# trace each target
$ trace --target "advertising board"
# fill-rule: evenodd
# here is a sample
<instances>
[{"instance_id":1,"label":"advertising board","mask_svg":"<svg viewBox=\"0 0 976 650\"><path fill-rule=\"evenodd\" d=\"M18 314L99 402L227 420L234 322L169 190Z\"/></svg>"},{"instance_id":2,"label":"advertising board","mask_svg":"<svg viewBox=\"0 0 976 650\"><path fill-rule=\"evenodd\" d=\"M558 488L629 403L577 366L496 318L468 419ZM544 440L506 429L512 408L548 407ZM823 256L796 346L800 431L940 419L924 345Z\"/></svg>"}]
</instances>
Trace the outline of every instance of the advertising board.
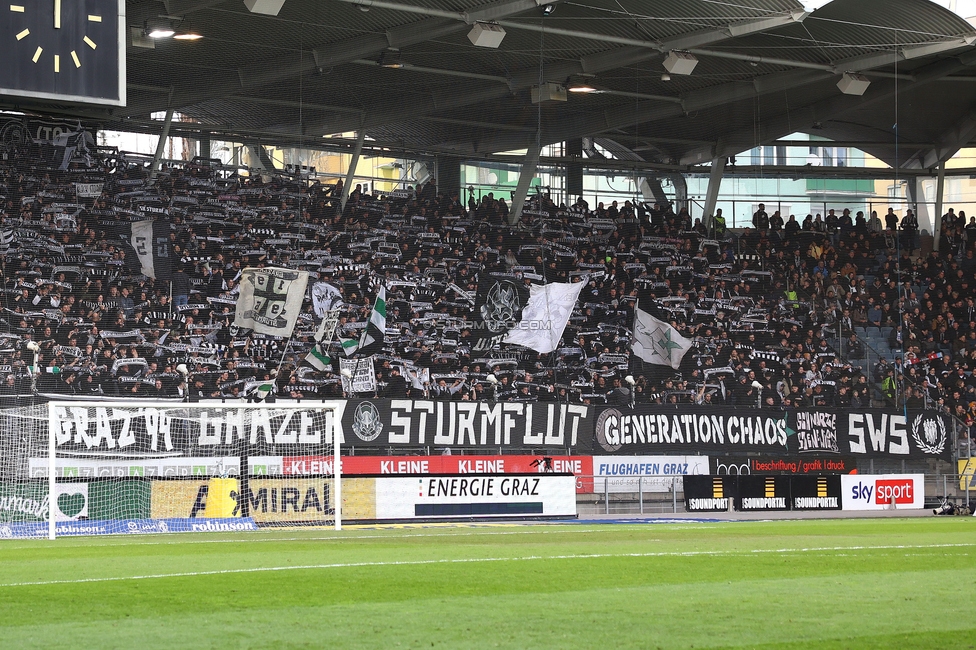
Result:
<instances>
[{"instance_id":1,"label":"advertising board","mask_svg":"<svg viewBox=\"0 0 976 650\"><path fill-rule=\"evenodd\" d=\"M534 474L514 475L499 475L462 476L452 475L413 477L395 477L376 479L376 518L382 520L398 520L473 517L522 517L533 516L576 517L576 479L573 475Z\"/></svg>"},{"instance_id":2,"label":"advertising board","mask_svg":"<svg viewBox=\"0 0 976 650\"><path fill-rule=\"evenodd\" d=\"M669 492L673 489L683 490L683 476L709 474L710 466L708 456L593 456L592 461L593 477L593 491L600 493L634 493L640 490L644 492Z\"/></svg>"},{"instance_id":3,"label":"advertising board","mask_svg":"<svg viewBox=\"0 0 976 650\"><path fill-rule=\"evenodd\" d=\"M890 475L847 475L841 476L842 505L844 510L883 510L892 508L899 509L924 509L924 474L892 474Z\"/></svg>"}]
</instances>

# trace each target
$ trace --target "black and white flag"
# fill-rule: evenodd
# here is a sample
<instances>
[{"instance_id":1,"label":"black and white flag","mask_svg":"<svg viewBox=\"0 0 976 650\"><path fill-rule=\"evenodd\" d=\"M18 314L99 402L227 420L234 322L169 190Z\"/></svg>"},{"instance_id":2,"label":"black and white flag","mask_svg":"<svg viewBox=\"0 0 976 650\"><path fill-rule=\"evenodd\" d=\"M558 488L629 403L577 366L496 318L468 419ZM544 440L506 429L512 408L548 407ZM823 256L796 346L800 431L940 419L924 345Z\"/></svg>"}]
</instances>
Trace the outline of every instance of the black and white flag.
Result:
<instances>
[{"instance_id":1,"label":"black and white flag","mask_svg":"<svg viewBox=\"0 0 976 650\"><path fill-rule=\"evenodd\" d=\"M168 281L172 276L172 251L170 239L171 228L165 221L144 220L131 223L131 235L130 242L136 253L142 268L142 274L155 280Z\"/></svg>"},{"instance_id":2,"label":"black and white flag","mask_svg":"<svg viewBox=\"0 0 976 650\"><path fill-rule=\"evenodd\" d=\"M240 284L240 293L236 307L234 326L241 329L252 330L256 333L287 337L291 336L300 313L308 278L308 272L281 268L267 267L269 268L248 268L243 271Z\"/></svg>"}]
</instances>

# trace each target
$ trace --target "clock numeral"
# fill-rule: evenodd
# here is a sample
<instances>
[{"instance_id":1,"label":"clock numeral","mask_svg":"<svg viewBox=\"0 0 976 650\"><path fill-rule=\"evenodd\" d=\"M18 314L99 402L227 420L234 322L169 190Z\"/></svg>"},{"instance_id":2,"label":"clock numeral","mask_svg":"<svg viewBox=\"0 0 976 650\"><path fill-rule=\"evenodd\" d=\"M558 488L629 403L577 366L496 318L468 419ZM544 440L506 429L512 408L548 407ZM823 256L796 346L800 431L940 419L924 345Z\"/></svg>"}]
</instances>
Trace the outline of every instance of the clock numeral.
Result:
<instances>
[{"instance_id":1,"label":"clock numeral","mask_svg":"<svg viewBox=\"0 0 976 650\"><path fill-rule=\"evenodd\" d=\"M60 55L54 55L54 72L59 74L60 70Z\"/></svg>"},{"instance_id":2,"label":"clock numeral","mask_svg":"<svg viewBox=\"0 0 976 650\"><path fill-rule=\"evenodd\" d=\"M30 34L30 33L29 29L24 29L24 30L17 34L16 37L17 41L21 40Z\"/></svg>"},{"instance_id":3,"label":"clock numeral","mask_svg":"<svg viewBox=\"0 0 976 650\"><path fill-rule=\"evenodd\" d=\"M43 51L43 47L37 47L37 48L31 60L35 63L38 61Z\"/></svg>"},{"instance_id":4,"label":"clock numeral","mask_svg":"<svg viewBox=\"0 0 976 650\"><path fill-rule=\"evenodd\" d=\"M88 36L85 36L83 40L90 48L94 50L97 46L95 42L91 40Z\"/></svg>"},{"instance_id":5,"label":"clock numeral","mask_svg":"<svg viewBox=\"0 0 976 650\"><path fill-rule=\"evenodd\" d=\"M23 13L25 12L25 8L24 6L16 5L10 5L10 11L13 12Z\"/></svg>"},{"instance_id":6,"label":"clock numeral","mask_svg":"<svg viewBox=\"0 0 976 650\"><path fill-rule=\"evenodd\" d=\"M88 21L93 22L102 22L102 17L98 15L88 15Z\"/></svg>"},{"instance_id":7,"label":"clock numeral","mask_svg":"<svg viewBox=\"0 0 976 650\"><path fill-rule=\"evenodd\" d=\"M81 63L77 54L76 51L71 51L71 56L76 68L80 68L81 67Z\"/></svg>"}]
</instances>

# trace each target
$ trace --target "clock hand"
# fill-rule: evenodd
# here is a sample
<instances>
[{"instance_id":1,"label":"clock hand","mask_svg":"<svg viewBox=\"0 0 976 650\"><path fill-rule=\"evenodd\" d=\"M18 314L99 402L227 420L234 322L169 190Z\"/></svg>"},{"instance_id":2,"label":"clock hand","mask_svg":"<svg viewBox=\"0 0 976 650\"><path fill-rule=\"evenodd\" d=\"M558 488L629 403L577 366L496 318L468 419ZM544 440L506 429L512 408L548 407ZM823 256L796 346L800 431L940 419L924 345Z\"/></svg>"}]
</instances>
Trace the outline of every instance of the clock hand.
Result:
<instances>
[{"instance_id":1,"label":"clock hand","mask_svg":"<svg viewBox=\"0 0 976 650\"><path fill-rule=\"evenodd\" d=\"M54 0L54 28L59 29L61 28L61 0Z\"/></svg>"}]
</instances>

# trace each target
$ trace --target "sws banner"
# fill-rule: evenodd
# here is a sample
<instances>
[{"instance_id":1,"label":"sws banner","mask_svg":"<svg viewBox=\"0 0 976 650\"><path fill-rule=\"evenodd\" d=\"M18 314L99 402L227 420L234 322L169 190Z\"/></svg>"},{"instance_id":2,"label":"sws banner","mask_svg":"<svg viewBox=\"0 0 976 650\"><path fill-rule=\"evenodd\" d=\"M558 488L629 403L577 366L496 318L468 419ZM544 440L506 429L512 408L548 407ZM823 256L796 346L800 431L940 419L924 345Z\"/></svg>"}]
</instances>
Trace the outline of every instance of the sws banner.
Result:
<instances>
[{"instance_id":1,"label":"sws banner","mask_svg":"<svg viewBox=\"0 0 976 650\"><path fill-rule=\"evenodd\" d=\"M691 407L678 409L658 406L640 406L634 409L608 408L596 409L593 439L580 438L579 453L633 455L661 453L707 454L714 455L745 453L764 455L817 455L836 454L849 457L948 458L951 452L949 432L945 416L929 411L896 412L881 409L797 411Z\"/></svg>"}]
</instances>

